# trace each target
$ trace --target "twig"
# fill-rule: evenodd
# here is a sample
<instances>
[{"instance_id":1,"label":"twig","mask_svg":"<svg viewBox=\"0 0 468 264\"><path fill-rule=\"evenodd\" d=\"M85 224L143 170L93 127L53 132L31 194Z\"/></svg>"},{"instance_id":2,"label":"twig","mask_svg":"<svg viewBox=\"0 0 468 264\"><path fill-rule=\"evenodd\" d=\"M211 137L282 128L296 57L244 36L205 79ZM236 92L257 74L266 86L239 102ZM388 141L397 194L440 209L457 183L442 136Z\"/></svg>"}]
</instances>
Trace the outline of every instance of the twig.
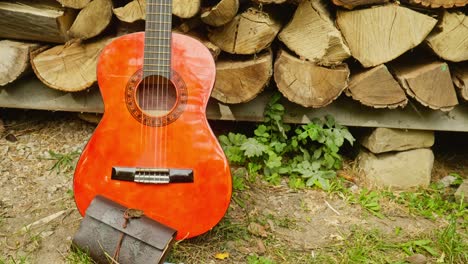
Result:
<instances>
[{"instance_id":1,"label":"twig","mask_svg":"<svg viewBox=\"0 0 468 264\"><path fill-rule=\"evenodd\" d=\"M326 200L324 200L327 206L334 212L338 215L341 215L338 211L331 206Z\"/></svg>"},{"instance_id":2,"label":"twig","mask_svg":"<svg viewBox=\"0 0 468 264\"><path fill-rule=\"evenodd\" d=\"M40 225L49 223L50 222L64 214L66 211L67 210L62 210L39 220L32 223L24 227L19 231L24 232L25 232L32 227Z\"/></svg>"}]
</instances>

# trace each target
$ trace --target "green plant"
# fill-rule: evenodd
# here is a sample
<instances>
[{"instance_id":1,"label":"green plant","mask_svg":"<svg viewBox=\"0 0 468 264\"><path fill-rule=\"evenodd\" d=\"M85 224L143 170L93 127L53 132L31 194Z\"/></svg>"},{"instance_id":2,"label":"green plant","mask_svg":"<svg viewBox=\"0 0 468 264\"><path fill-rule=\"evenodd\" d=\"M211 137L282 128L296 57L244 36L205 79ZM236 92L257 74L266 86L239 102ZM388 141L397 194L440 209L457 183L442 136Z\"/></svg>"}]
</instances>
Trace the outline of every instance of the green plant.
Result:
<instances>
[{"instance_id":1,"label":"green plant","mask_svg":"<svg viewBox=\"0 0 468 264\"><path fill-rule=\"evenodd\" d=\"M329 189L330 180L336 176L336 170L342 167L342 158L338 153L345 141L353 144L355 140L347 128L336 123L332 116L326 116L324 120L316 119L307 124L293 126L283 123L285 108L278 102L281 98L280 94L275 94L266 106L264 116L264 122L258 125L252 137L237 133L231 133L219 136L219 140L230 162L234 164L246 166L249 174L262 173L267 181L275 184L279 183L282 175L290 175L290 186L301 188L305 186L317 186L324 189Z\"/></svg>"},{"instance_id":2,"label":"green plant","mask_svg":"<svg viewBox=\"0 0 468 264\"><path fill-rule=\"evenodd\" d=\"M445 263L468 263L468 248L466 232L457 232L457 221L454 219L452 219L447 227L442 230L436 231L436 237L435 242L443 253L442 254L440 260Z\"/></svg>"},{"instance_id":3,"label":"green plant","mask_svg":"<svg viewBox=\"0 0 468 264\"><path fill-rule=\"evenodd\" d=\"M93 264L95 263L91 258L88 253L79 249L75 247L74 247L72 251L67 255L66 259L67 263L72 264Z\"/></svg>"},{"instance_id":4,"label":"green plant","mask_svg":"<svg viewBox=\"0 0 468 264\"><path fill-rule=\"evenodd\" d=\"M275 263L271 260L265 257L256 255L251 255L247 257L247 263L250 264L273 264Z\"/></svg>"},{"instance_id":5,"label":"green plant","mask_svg":"<svg viewBox=\"0 0 468 264\"><path fill-rule=\"evenodd\" d=\"M71 171L74 167L74 161L80 154L80 152L76 151L75 151L68 153L63 154L54 152L55 151L49 150L48 152L50 156L50 158L45 158L49 160L54 160L56 161L52 167L51 166L50 171L55 170L60 173L61 172L67 172Z\"/></svg>"}]
</instances>

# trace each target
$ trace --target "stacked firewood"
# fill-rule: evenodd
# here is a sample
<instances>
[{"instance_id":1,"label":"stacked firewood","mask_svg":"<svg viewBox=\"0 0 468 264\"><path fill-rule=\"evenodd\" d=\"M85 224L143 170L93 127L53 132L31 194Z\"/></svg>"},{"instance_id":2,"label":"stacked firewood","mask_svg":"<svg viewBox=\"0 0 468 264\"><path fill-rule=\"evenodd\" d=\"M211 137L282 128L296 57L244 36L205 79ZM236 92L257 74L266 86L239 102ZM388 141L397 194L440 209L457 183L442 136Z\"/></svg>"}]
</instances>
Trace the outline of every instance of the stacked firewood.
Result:
<instances>
[{"instance_id":1,"label":"stacked firewood","mask_svg":"<svg viewBox=\"0 0 468 264\"><path fill-rule=\"evenodd\" d=\"M234 104L250 101L265 89L277 89L289 100L302 106L316 108L326 106L343 94L373 108L392 108L405 107L411 99L432 109L448 111L464 100L468 100L468 0L243 0L173 0L173 31L195 37L208 47L216 61L217 75L213 97L224 103ZM29 73L33 73L50 88L71 92L86 90L95 85L97 60L101 49L115 37L132 32L144 31L146 0L18 0L14 1L0 1L0 39L0 85L6 85Z\"/></svg>"}]
</instances>

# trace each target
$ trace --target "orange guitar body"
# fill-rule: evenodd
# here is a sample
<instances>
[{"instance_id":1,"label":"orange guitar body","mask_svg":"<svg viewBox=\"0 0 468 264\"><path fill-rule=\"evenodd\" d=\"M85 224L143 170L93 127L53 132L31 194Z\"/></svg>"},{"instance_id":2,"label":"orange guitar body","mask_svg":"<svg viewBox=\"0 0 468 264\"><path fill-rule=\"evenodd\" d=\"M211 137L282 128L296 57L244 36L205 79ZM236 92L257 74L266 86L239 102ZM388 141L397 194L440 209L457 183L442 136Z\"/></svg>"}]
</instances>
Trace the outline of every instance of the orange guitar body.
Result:
<instances>
[{"instance_id":1,"label":"orange guitar body","mask_svg":"<svg viewBox=\"0 0 468 264\"><path fill-rule=\"evenodd\" d=\"M172 117L171 121L157 126L145 124L144 120L139 120L134 116L139 108L129 109L128 99L135 96L133 89L140 79L144 56L144 32L138 32L117 38L104 48L99 59L97 72L99 86L105 107L104 115L78 161L74 177L74 195L79 212L83 215L95 195L102 195L127 207L143 210L145 215L177 230L177 239L194 237L208 231L218 223L224 215L229 205L231 197L231 177L228 163L223 152L206 119L205 109L215 80L215 64L209 51L199 42L189 37L173 33L172 38L172 46L171 69L180 79L171 79L175 86L180 86L184 88L177 91L178 114ZM188 168L193 170L193 182L187 183L150 184L111 179L112 168L116 166L151 168Z\"/></svg>"}]
</instances>

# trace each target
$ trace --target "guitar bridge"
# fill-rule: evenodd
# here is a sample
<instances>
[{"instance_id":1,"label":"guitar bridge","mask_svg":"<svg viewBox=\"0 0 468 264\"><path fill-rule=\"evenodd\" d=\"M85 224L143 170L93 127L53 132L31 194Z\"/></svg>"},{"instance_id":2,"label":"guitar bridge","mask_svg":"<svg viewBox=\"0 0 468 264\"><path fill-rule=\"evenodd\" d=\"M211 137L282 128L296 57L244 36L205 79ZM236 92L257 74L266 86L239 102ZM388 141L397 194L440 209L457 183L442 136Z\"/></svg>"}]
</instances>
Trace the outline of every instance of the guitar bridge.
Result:
<instances>
[{"instance_id":1,"label":"guitar bridge","mask_svg":"<svg viewBox=\"0 0 468 264\"><path fill-rule=\"evenodd\" d=\"M155 168L145 168L123 167L113 167L112 170L111 179L116 180L128 181L140 183L155 184L182 183L188 183L193 182L193 171L189 169L177 169Z\"/></svg>"}]
</instances>

